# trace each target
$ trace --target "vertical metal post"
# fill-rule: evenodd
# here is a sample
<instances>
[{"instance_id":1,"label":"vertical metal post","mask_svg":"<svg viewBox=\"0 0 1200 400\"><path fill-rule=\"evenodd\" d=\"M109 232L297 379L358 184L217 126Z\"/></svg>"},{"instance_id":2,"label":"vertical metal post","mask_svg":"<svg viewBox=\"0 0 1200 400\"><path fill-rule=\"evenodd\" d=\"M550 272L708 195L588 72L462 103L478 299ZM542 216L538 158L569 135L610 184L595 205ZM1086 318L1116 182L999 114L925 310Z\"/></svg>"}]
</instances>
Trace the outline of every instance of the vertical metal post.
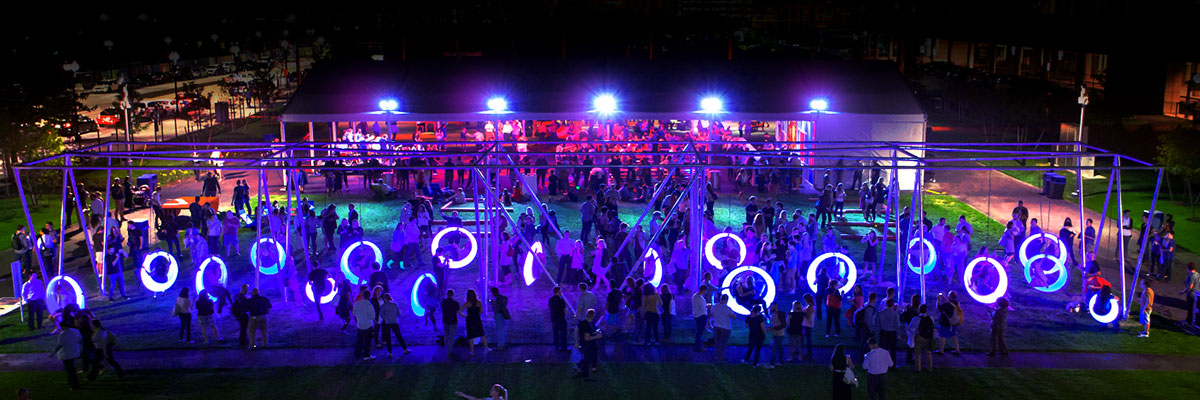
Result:
<instances>
[{"instance_id":1,"label":"vertical metal post","mask_svg":"<svg viewBox=\"0 0 1200 400\"><path fill-rule=\"evenodd\" d=\"M101 216L103 229L100 237L102 241L101 248L101 264L98 272L101 292L103 292L106 283L107 253L109 242L108 238L109 232L109 215L111 211L110 201L111 193L112 170L111 169L112 159L108 157L107 162L109 168L106 169L106 180L104 181L105 193L103 200L104 212Z\"/></svg>"},{"instance_id":2,"label":"vertical metal post","mask_svg":"<svg viewBox=\"0 0 1200 400\"><path fill-rule=\"evenodd\" d=\"M887 190L887 194L888 199L887 206L888 210L885 214L885 228L893 213L897 217L893 225L895 228L895 239L897 243L895 252L896 256L896 272L895 276L897 288L897 297L903 299L904 276L903 272L904 254L905 243L901 243L901 239L900 216L899 208L900 200L900 189L898 183L898 168L899 160L895 151L893 151L893 156L891 178ZM884 238L886 243L886 228Z\"/></svg>"},{"instance_id":3,"label":"vertical metal post","mask_svg":"<svg viewBox=\"0 0 1200 400\"><path fill-rule=\"evenodd\" d=\"M489 285L489 280L490 248L487 244L490 243L490 238L482 243L486 244L482 250L483 257L479 266L480 284L481 287L479 291L481 298L481 302L486 303L490 294L487 289ZM473 180L474 184L472 185L473 193L473 204L475 219L475 231L479 234L483 233L485 215L487 211L486 204L484 210L485 214L481 214L479 208L480 198L479 193L478 180ZM543 245L543 252L548 251L548 243ZM447 174L453 174L457 171L449 170Z\"/></svg>"},{"instance_id":4,"label":"vertical metal post","mask_svg":"<svg viewBox=\"0 0 1200 400\"><path fill-rule=\"evenodd\" d=\"M924 268L927 259L934 255L927 257L924 250L926 240L926 231L924 227L923 190L923 169L915 169L916 177L915 189L913 197L917 202L916 216L913 219L913 223L916 224L919 234L918 253L919 256L918 261L919 278L922 303L928 303L926 297L926 282Z\"/></svg>"},{"instance_id":5,"label":"vertical metal post","mask_svg":"<svg viewBox=\"0 0 1200 400\"><path fill-rule=\"evenodd\" d=\"M1118 272L1121 284L1122 297L1125 297L1126 280L1125 275L1126 251L1127 251L1125 243L1123 239L1125 231L1124 224L1124 214L1122 173L1120 169L1114 169L1116 178L1118 210L1118 228L1119 236L1117 241L1118 245L1118 257L1119 261L1118 266ZM1114 157L1114 167L1120 167L1120 157ZM1130 219L1130 231L1132 231L1132 213Z\"/></svg>"},{"instance_id":6,"label":"vertical metal post","mask_svg":"<svg viewBox=\"0 0 1200 400\"><path fill-rule=\"evenodd\" d=\"M1083 156L1076 156L1077 166L1076 172L1077 180L1077 196L1079 212L1079 218L1075 223L1079 225L1078 238L1078 256L1077 261L1081 261L1081 265L1085 265L1085 278L1086 276L1086 252L1085 241L1083 236L1086 225L1086 220L1084 196L1085 196L1084 181L1082 175L1082 168ZM1076 143L1076 153L1083 153L1082 142ZM1081 112L1081 119L1080 132L1082 132L1082 109Z\"/></svg>"},{"instance_id":7,"label":"vertical metal post","mask_svg":"<svg viewBox=\"0 0 1200 400\"><path fill-rule=\"evenodd\" d=\"M1107 220L1107 216L1113 187L1113 182L1116 177L1116 169L1114 168L1109 176L1104 205L1101 211L1099 224L1096 230L1096 243L1093 244L1091 249L1085 249L1085 251L1089 251L1094 254L1098 255L1097 249L1100 239L1104 237L1104 226ZM1083 278L1081 293L1086 293L1087 284L1086 279L1088 273L1087 269L1088 253L1082 254L1084 262L1084 266L1082 274ZM1082 297L1081 304L1086 304L1087 299ZM1117 158L1114 156L1114 166L1117 165ZM1121 231L1118 228L1118 233ZM1085 242L1085 239L1080 240Z\"/></svg>"},{"instance_id":8,"label":"vertical metal post","mask_svg":"<svg viewBox=\"0 0 1200 400\"><path fill-rule=\"evenodd\" d=\"M704 215L705 199L707 192L707 169L700 166L693 171L698 174L699 183L693 187L692 196L691 221L690 228L691 236L689 240L690 253L688 259L688 267L694 277L692 285L687 288L690 292L695 292L705 283L701 281L703 277L703 251L705 219ZM666 186L668 181L664 180L662 185ZM697 164L702 163L697 156Z\"/></svg>"},{"instance_id":9,"label":"vertical metal post","mask_svg":"<svg viewBox=\"0 0 1200 400\"><path fill-rule=\"evenodd\" d=\"M33 229L33 225L30 212L28 207L28 203L23 189L23 185L20 176L20 169L14 167L14 175L23 210L24 210L29 233L31 234ZM44 282L49 282L44 263L41 257L31 257L36 259L41 271ZM31 248L30 251L34 251L36 250ZM14 295L20 295L19 293Z\"/></svg>"},{"instance_id":10,"label":"vertical metal post","mask_svg":"<svg viewBox=\"0 0 1200 400\"><path fill-rule=\"evenodd\" d=\"M64 265L63 259L66 228L66 218L71 211L67 209L66 205L68 192L68 185L69 183L67 171L65 168L61 170L62 174L62 190L59 208L60 212L58 241L55 247L55 255L58 274L62 274ZM66 155L67 165L69 165L70 155Z\"/></svg>"},{"instance_id":11,"label":"vertical metal post","mask_svg":"<svg viewBox=\"0 0 1200 400\"><path fill-rule=\"evenodd\" d=\"M67 172L69 174L73 190L75 200L76 208L78 212L81 225L83 227L82 232L85 238L85 244L87 248L88 257L91 263L93 269L97 262L94 251L94 244L92 241L92 235L90 230L95 228L90 226L85 218L79 191L80 187L76 180L73 169L68 169ZM70 158L68 158L67 165L71 166Z\"/></svg>"},{"instance_id":12,"label":"vertical metal post","mask_svg":"<svg viewBox=\"0 0 1200 400\"><path fill-rule=\"evenodd\" d=\"M1155 190L1153 194L1145 229L1140 233L1142 240L1139 251L1132 283L1129 287L1129 293L1133 292L1140 275L1140 269L1147 245L1150 239L1149 235L1152 228L1158 198L1161 187L1163 175L1163 169L1159 167L1156 181ZM1129 296L1125 296L1125 306L1124 310L1128 310L1132 300ZM1127 311L1123 317L1128 318ZM1124 293L1125 289L1123 286L1122 290Z\"/></svg>"},{"instance_id":13,"label":"vertical metal post","mask_svg":"<svg viewBox=\"0 0 1200 400\"><path fill-rule=\"evenodd\" d=\"M269 202L269 198L264 197L266 190L265 186L266 178L265 170L259 170L258 185L258 200L255 224L256 230L256 239L252 247L255 251L251 251L250 257L252 257L252 266L261 261L258 253L263 250L257 247L262 239L262 231L263 217L268 215L265 211L264 203ZM255 278L254 283L255 288L259 288L260 276L260 268L254 267Z\"/></svg>"},{"instance_id":14,"label":"vertical metal post","mask_svg":"<svg viewBox=\"0 0 1200 400\"><path fill-rule=\"evenodd\" d=\"M297 207L297 218L296 220L299 227L301 247L304 253L306 271L312 272L312 266L310 254L310 250L308 246L307 237L307 223L308 218L307 213L304 212L304 204L298 202ZM298 186L299 179L298 174L290 174L292 181Z\"/></svg>"}]
</instances>

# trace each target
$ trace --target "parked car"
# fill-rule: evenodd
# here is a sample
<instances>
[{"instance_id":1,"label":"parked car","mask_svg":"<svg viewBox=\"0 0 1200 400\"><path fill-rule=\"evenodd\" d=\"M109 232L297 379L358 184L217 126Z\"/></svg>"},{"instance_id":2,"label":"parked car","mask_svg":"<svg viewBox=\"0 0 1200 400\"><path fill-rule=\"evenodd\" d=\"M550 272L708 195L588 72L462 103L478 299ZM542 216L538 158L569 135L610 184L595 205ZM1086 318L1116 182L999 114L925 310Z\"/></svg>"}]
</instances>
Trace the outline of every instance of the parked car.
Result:
<instances>
[{"instance_id":1,"label":"parked car","mask_svg":"<svg viewBox=\"0 0 1200 400\"><path fill-rule=\"evenodd\" d=\"M123 123L123 113L122 109L110 107L102 110L96 122L102 126L115 126Z\"/></svg>"},{"instance_id":2,"label":"parked car","mask_svg":"<svg viewBox=\"0 0 1200 400\"><path fill-rule=\"evenodd\" d=\"M98 127L95 121L88 117L83 115L72 115L61 118L56 118L45 121L46 124L50 124L55 130L54 132L61 137L76 137L86 133L98 131Z\"/></svg>"}]
</instances>

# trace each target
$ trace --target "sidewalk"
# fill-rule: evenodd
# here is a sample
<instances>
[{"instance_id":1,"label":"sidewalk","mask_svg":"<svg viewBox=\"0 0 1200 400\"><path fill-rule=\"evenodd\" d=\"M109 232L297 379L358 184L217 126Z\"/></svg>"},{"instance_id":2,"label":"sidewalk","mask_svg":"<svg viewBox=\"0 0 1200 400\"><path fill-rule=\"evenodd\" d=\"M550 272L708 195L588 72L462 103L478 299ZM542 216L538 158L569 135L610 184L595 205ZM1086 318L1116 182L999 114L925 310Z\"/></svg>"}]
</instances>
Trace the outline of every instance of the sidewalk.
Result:
<instances>
[{"instance_id":1,"label":"sidewalk","mask_svg":"<svg viewBox=\"0 0 1200 400\"><path fill-rule=\"evenodd\" d=\"M328 367L358 364L423 364L449 362L440 346L411 346L412 353L405 355L399 347L394 349L395 358L388 359L384 350L374 349L375 360L361 361L353 357L351 347L337 348L295 348L261 349L250 351L230 349L196 350L159 350L116 352L116 358L126 369L141 370L224 368ZM1025 368L1046 369L1200 371L1200 356L1159 355L1115 353L1015 352L1005 357L988 357L981 353L964 353L960 355L934 355L934 363L939 368ZM606 345L600 357L603 362L632 363L665 362L708 363L712 361L712 351L697 352L685 345L647 347L623 343ZM568 364L571 353L554 351L552 345L516 345L503 350L468 357L466 349L456 348L456 362ZM0 354L0 371L61 371L62 364L45 353L23 353L19 354ZM729 364L740 362L745 353L745 346L731 346L725 353ZM806 363L824 365L832 354L832 348L814 348L814 360ZM770 348L764 348L760 360L765 363L771 359ZM900 367L909 367L903 362L904 352L899 351L897 355Z\"/></svg>"}]
</instances>

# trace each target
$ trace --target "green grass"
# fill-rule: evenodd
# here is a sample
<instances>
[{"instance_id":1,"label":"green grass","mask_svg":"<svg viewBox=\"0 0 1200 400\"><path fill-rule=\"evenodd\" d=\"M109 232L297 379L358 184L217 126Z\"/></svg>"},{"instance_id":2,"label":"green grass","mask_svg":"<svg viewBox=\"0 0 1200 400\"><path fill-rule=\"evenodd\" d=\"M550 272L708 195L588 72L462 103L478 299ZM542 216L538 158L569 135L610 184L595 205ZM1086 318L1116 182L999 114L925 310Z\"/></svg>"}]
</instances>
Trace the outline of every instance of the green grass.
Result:
<instances>
[{"instance_id":1,"label":"green grass","mask_svg":"<svg viewBox=\"0 0 1200 400\"><path fill-rule=\"evenodd\" d=\"M830 371L823 366L809 365L763 370L740 365L720 366L681 363L601 364L595 382L583 382L573 377L568 365L526 364L467 364L381 365L309 368L211 369L155 371L134 371L124 382L107 375L94 383L83 382L83 391L68 391L62 372L0 372L0 391L13 394L18 387L30 388L33 398L107 399L118 398L162 399L215 399L374 398L425 399L451 399L458 390L474 396L486 396L491 384L503 384L516 399L830 399ZM1200 373L1145 371L1102 371L984 368L943 369L919 375L906 368L889 373L889 398L1033 399L1038 398L1191 398L1200 393ZM860 387L853 390L855 398L866 397L865 372L859 369Z\"/></svg>"},{"instance_id":2,"label":"green grass","mask_svg":"<svg viewBox=\"0 0 1200 400\"><path fill-rule=\"evenodd\" d=\"M1176 233L1175 239L1180 248L1191 251L1200 250L1200 220L1190 220L1194 212L1187 202L1186 187L1175 187L1168 190L1167 184L1164 180L1154 209L1174 216ZM1124 171L1122 184L1124 208L1130 210L1134 218L1135 227L1140 226L1139 216L1143 210L1150 210L1157 174L1153 171ZM1084 179L1085 207L1097 212L1103 211L1111 171L1097 170L1097 175L1104 175L1103 179ZM1003 170L1002 173L1039 188L1042 184L1042 171L1026 170ZM1064 199L1077 201L1073 194L1078 186L1074 171L1057 170L1057 172L1067 177L1067 186L1064 192ZM1117 204L1117 189L1114 185L1108 211L1109 218L1115 220L1120 216ZM1019 165L1014 161L988 161L985 165L1000 166L1012 166ZM1044 163L1027 165L1048 165Z\"/></svg>"}]
</instances>

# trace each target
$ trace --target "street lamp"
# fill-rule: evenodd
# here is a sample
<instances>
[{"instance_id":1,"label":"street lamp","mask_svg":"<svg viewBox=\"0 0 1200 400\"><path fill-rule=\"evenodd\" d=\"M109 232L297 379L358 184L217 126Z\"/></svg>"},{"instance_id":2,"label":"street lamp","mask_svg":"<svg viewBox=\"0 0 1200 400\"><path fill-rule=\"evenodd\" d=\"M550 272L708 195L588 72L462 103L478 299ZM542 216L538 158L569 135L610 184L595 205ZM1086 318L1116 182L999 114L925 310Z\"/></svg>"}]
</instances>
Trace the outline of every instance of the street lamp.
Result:
<instances>
[{"instance_id":1,"label":"street lamp","mask_svg":"<svg viewBox=\"0 0 1200 400\"><path fill-rule=\"evenodd\" d=\"M173 103L175 107L173 122L173 127L176 140L178 137L178 113L179 115L178 96L177 73L178 73L177 62L180 57L178 53L174 51L169 53L168 58L171 63L173 81L174 93ZM167 37L166 40L169 44L171 38Z\"/></svg>"}]
</instances>

